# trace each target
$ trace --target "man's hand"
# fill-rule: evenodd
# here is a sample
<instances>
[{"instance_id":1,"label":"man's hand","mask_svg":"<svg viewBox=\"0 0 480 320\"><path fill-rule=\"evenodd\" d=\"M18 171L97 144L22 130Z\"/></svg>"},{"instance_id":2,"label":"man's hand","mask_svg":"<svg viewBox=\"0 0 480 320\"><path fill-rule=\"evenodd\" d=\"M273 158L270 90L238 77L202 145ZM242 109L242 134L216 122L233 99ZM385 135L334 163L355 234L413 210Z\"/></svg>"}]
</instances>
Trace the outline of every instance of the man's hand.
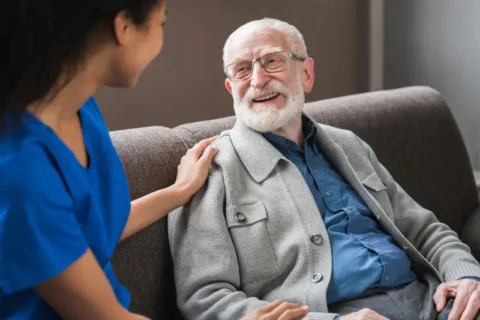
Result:
<instances>
[{"instance_id":1,"label":"man's hand","mask_svg":"<svg viewBox=\"0 0 480 320\"><path fill-rule=\"evenodd\" d=\"M309 307L286 302L278 301L270 302L270 303L251 312L239 320L293 320L298 319L306 315L309 311ZM310 318L303 318L303 320L307 320Z\"/></svg>"},{"instance_id":2,"label":"man's hand","mask_svg":"<svg viewBox=\"0 0 480 320\"><path fill-rule=\"evenodd\" d=\"M388 320L388 319L380 315L374 311L369 309L362 309L362 310L340 317L340 320Z\"/></svg>"},{"instance_id":3,"label":"man's hand","mask_svg":"<svg viewBox=\"0 0 480 320\"><path fill-rule=\"evenodd\" d=\"M468 279L464 279L441 284L437 289L433 297L436 307L438 313L442 312L446 305L448 298L455 298L453 306L448 318L448 320L471 320L475 319L476 315L480 308L480 283L474 280Z\"/></svg>"}]
</instances>

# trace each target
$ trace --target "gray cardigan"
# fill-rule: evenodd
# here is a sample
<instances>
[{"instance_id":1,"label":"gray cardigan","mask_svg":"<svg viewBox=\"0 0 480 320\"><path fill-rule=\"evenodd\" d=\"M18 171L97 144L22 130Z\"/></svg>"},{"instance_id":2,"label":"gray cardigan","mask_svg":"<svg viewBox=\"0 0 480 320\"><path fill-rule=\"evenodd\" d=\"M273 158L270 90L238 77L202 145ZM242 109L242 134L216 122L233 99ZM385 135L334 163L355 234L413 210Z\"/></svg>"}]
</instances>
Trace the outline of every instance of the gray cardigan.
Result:
<instances>
[{"instance_id":1,"label":"gray cardigan","mask_svg":"<svg viewBox=\"0 0 480 320\"><path fill-rule=\"evenodd\" d=\"M294 164L289 161L261 135L238 121L233 129L223 134L215 143L219 149L207 182L188 204L170 214L168 220L169 238L173 261L179 308L186 319L238 319L252 310L274 300L284 300L310 306L309 316L312 320L333 319L337 314L328 313L326 294L331 275L332 257L327 231L307 184ZM380 164L371 148L352 132L324 125L317 125L318 131L316 141L326 156L358 193L384 228L408 254L417 272L432 272L442 281L453 281L465 276L480 277L480 266L470 253L470 249L458 239L457 234L438 221L432 212L420 206L397 184L385 168Z\"/></svg>"}]
</instances>

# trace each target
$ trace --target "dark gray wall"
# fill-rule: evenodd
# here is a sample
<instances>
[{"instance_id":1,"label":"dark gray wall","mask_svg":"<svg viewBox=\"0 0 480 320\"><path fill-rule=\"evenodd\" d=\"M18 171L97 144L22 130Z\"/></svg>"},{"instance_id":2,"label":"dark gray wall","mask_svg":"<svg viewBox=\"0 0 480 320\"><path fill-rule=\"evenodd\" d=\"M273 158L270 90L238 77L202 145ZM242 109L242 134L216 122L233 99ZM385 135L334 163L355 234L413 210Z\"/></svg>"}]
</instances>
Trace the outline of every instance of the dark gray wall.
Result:
<instances>
[{"instance_id":1,"label":"dark gray wall","mask_svg":"<svg viewBox=\"0 0 480 320\"><path fill-rule=\"evenodd\" d=\"M464 137L474 168L480 169L479 156L480 116L480 0L462 0L458 1L444 0L402 0L400 1L385 1L386 8L385 13L385 87L390 88L419 84L432 86L441 92L450 106Z\"/></svg>"},{"instance_id":2,"label":"dark gray wall","mask_svg":"<svg viewBox=\"0 0 480 320\"><path fill-rule=\"evenodd\" d=\"M251 20L262 18L267 16L284 20L298 27L305 37L309 53L316 61L316 83L314 91L307 97L308 101L366 91L366 65L367 57L364 31L367 27L365 1L337 0L303 0L299 1L283 0L245 0L241 1L223 0L170 0L168 4L169 17L165 31L165 46L161 54L145 72L136 88L131 90L113 89L103 89L97 96L108 125L112 129L118 129L154 125L173 126L188 122L226 116L233 114L231 98L224 88L224 79L221 56L224 43L229 34L241 25Z\"/></svg>"}]
</instances>

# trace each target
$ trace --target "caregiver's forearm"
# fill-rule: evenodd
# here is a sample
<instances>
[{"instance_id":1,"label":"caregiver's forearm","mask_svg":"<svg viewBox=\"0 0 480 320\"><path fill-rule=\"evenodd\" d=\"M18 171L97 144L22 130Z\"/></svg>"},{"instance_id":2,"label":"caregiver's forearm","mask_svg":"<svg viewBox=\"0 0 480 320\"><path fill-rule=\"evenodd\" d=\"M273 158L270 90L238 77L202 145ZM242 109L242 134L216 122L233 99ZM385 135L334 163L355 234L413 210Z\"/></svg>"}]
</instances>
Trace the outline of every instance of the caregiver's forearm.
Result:
<instances>
[{"instance_id":1,"label":"caregiver's forearm","mask_svg":"<svg viewBox=\"0 0 480 320\"><path fill-rule=\"evenodd\" d=\"M144 229L165 216L172 210L181 206L188 201L188 193L179 186L175 185L159 190L131 202L131 211L123 233L120 240L121 241Z\"/></svg>"}]
</instances>

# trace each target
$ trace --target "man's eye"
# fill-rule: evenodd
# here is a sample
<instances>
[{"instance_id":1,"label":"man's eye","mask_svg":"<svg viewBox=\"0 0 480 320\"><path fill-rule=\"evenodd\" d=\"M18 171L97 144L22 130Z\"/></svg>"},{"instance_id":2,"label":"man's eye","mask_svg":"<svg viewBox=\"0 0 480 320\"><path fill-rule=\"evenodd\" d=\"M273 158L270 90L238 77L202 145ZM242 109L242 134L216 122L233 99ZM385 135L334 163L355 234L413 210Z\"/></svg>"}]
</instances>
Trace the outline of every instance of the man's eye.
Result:
<instances>
[{"instance_id":1,"label":"man's eye","mask_svg":"<svg viewBox=\"0 0 480 320\"><path fill-rule=\"evenodd\" d=\"M267 62L267 64L272 65L276 65L281 64L285 61L284 60L278 57L274 57L276 58L269 58Z\"/></svg>"},{"instance_id":2,"label":"man's eye","mask_svg":"<svg viewBox=\"0 0 480 320\"><path fill-rule=\"evenodd\" d=\"M237 73L242 72L248 71L249 69L249 67L244 65L245 66L238 66L235 70Z\"/></svg>"}]
</instances>

